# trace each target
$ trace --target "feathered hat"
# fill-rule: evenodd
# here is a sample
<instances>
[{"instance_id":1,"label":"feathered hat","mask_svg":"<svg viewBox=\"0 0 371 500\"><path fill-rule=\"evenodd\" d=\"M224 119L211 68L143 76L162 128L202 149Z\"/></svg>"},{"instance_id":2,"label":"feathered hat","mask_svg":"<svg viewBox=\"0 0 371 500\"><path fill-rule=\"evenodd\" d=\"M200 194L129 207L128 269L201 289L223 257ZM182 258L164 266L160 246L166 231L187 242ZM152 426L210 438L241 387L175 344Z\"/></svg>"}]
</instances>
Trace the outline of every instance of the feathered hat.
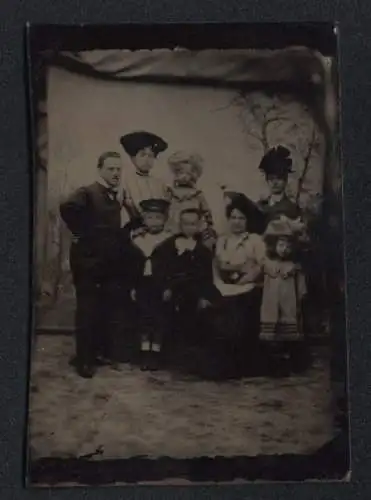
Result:
<instances>
[{"instance_id":1,"label":"feathered hat","mask_svg":"<svg viewBox=\"0 0 371 500\"><path fill-rule=\"evenodd\" d=\"M125 151L129 156L134 157L139 151L148 147L152 149L152 150L156 156L167 149L168 145L162 138L150 132L144 131L136 131L125 135L120 138L120 142Z\"/></svg>"},{"instance_id":2,"label":"feathered hat","mask_svg":"<svg viewBox=\"0 0 371 500\"><path fill-rule=\"evenodd\" d=\"M293 172L292 167L292 160L291 155L289 149L281 145L279 145L270 149L263 157L259 165L259 169L267 176L271 175L275 175L279 177L287 177L288 174Z\"/></svg>"}]
</instances>

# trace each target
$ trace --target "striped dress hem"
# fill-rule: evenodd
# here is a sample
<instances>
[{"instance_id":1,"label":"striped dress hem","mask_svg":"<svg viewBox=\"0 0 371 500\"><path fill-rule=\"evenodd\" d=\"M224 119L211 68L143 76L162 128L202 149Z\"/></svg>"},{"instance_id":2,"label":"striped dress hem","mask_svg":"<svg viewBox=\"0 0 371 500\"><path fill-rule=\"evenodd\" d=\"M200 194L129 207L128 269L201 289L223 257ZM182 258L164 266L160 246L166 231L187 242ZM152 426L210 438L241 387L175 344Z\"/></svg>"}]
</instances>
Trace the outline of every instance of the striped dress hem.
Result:
<instances>
[{"instance_id":1,"label":"striped dress hem","mask_svg":"<svg viewBox=\"0 0 371 500\"><path fill-rule=\"evenodd\" d=\"M302 341L304 337L298 330L298 327L296 323L292 324L286 323L262 323L261 326L260 336L260 340L267 341Z\"/></svg>"}]
</instances>

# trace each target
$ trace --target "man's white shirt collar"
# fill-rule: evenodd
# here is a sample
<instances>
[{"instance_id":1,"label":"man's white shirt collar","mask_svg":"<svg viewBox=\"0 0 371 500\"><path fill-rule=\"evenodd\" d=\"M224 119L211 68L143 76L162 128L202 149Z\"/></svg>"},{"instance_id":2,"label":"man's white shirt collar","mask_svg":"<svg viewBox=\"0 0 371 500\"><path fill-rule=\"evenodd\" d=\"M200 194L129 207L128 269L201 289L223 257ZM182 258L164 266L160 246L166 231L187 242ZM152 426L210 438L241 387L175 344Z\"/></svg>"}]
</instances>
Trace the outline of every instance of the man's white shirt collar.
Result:
<instances>
[{"instance_id":1,"label":"man's white shirt collar","mask_svg":"<svg viewBox=\"0 0 371 500\"><path fill-rule=\"evenodd\" d=\"M107 189L111 191L117 192L119 188L111 186L102 178L98 178L97 182L101 185L105 187Z\"/></svg>"},{"instance_id":2,"label":"man's white shirt collar","mask_svg":"<svg viewBox=\"0 0 371 500\"><path fill-rule=\"evenodd\" d=\"M279 195L275 195L273 194L269 197L268 202L269 206L272 206L276 204L277 203L281 202L285 195L283 193Z\"/></svg>"}]
</instances>

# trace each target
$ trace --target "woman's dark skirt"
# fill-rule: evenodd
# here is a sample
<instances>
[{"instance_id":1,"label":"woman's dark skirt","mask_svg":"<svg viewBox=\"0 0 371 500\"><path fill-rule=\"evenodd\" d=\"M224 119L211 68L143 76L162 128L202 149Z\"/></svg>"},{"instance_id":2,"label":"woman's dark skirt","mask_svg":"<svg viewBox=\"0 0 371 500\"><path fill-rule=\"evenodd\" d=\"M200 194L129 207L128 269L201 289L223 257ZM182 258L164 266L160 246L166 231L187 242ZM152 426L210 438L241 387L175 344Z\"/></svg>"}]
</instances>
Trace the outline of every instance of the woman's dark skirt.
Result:
<instances>
[{"instance_id":1,"label":"woman's dark skirt","mask_svg":"<svg viewBox=\"0 0 371 500\"><path fill-rule=\"evenodd\" d=\"M207 378L224 379L258 375L262 372L259 350L260 308L261 304L262 292L260 287L256 287L249 292L233 296L224 297L220 295L211 308L205 311L203 315L204 349L206 358L202 364Z\"/></svg>"}]
</instances>

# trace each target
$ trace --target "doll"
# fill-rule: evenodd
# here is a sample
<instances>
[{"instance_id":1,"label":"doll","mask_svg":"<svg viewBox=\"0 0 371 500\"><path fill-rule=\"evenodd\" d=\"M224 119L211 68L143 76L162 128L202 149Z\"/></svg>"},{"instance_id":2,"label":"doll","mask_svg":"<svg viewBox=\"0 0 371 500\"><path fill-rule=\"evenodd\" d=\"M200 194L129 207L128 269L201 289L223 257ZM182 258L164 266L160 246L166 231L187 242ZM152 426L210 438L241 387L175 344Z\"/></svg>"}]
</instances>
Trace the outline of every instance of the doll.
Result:
<instances>
[{"instance_id":1,"label":"doll","mask_svg":"<svg viewBox=\"0 0 371 500\"><path fill-rule=\"evenodd\" d=\"M213 246L216 234L213 228L213 222L210 209L203 193L197 186L197 182L202 174L203 169L202 165L203 161L201 155L179 151L170 156L168 163L174 177L173 185L170 188L170 198L171 202L167 227L173 234L179 233L180 212L190 209L199 211L202 220L201 229L202 242L209 247Z\"/></svg>"}]
</instances>

